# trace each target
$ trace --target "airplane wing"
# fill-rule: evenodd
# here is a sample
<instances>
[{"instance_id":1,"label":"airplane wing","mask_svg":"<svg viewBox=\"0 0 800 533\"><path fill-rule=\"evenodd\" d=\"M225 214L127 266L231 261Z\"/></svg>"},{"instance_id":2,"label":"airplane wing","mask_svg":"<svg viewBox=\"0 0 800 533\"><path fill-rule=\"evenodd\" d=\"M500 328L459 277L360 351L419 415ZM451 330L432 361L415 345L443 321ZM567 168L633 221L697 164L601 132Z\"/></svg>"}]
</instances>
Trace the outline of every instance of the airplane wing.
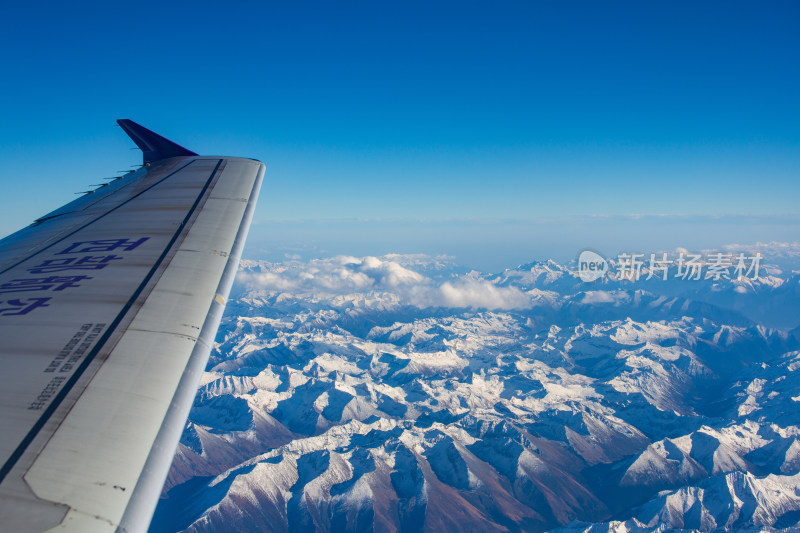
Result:
<instances>
[{"instance_id":1,"label":"airplane wing","mask_svg":"<svg viewBox=\"0 0 800 533\"><path fill-rule=\"evenodd\" d=\"M144 165L41 218L28 227L0 241L0 483L0 531L139 532L147 530L203 372L236 270L264 173L264 164L251 159L200 156L127 119L118 122L144 153Z\"/></svg>"}]
</instances>

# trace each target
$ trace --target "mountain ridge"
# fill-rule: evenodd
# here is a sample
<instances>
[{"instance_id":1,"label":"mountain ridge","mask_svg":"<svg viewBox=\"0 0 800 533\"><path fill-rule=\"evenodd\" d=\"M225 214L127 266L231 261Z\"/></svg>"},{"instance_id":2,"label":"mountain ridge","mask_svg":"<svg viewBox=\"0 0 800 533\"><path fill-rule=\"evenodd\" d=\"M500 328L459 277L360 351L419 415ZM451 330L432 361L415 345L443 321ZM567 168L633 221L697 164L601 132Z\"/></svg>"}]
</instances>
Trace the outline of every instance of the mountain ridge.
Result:
<instances>
[{"instance_id":1,"label":"mountain ridge","mask_svg":"<svg viewBox=\"0 0 800 533\"><path fill-rule=\"evenodd\" d=\"M244 263L151 531L338 531L407 530L542 531L560 527L570 531L631 531L635 530L793 527L800 522L800 432L796 407L800 394L791 377L800 367L800 336L797 329L768 327L772 315L758 307L745 314L726 296L742 285L735 280L678 288L625 281L582 283L570 268L549 260L491 275L465 271L439 258L394 255L377 258L333 258L329 260ZM797 282L793 274L774 274L781 281L750 284L761 300Z\"/></svg>"}]
</instances>

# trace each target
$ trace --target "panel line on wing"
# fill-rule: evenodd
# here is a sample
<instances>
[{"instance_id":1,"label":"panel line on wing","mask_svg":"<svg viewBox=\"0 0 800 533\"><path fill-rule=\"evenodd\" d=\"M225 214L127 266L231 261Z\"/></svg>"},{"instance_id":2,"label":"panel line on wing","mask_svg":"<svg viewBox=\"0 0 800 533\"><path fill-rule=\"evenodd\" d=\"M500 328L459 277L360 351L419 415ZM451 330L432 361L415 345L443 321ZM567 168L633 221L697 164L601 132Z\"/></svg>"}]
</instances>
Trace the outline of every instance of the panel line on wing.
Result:
<instances>
[{"instance_id":1,"label":"panel line on wing","mask_svg":"<svg viewBox=\"0 0 800 533\"><path fill-rule=\"evenodd\" d=\"M1 275L14 268L38 254L58 244L78 232L93 224L103 218L137 198L163 182L179 172L185 169L198 160L194 159L169 174L155 183L125 201L115 206L96 218L88 222L54 242L41 249L37 250L31 254L8 267L0 272ZM3 479L0 476L0 481Z\"/></svg>"},{"instance_id":2,"label":"panel line on wing","mask_svg":"<svg viewBox=\"0 0 800 533\"><path fill-rule=\"evenodd\" d=\"M0 483L2 482L46 423L66 397L69 392L91 363L117 328L123 319L152 278L161 264L168 255L193 215L217 174L224 160L220 159L212 172L183 220L177 228L171 239L148 273L91 351L84 359L67 382L54 398L17 447L0 469ZM168 178L188 166L195 161L191 161L135 196L111 210L64 237L65 238L90 225ZM43 250L40 250L29 257L32 257ZM50 248L54 243L44 249Z\"/></svg>"}]
</instances>

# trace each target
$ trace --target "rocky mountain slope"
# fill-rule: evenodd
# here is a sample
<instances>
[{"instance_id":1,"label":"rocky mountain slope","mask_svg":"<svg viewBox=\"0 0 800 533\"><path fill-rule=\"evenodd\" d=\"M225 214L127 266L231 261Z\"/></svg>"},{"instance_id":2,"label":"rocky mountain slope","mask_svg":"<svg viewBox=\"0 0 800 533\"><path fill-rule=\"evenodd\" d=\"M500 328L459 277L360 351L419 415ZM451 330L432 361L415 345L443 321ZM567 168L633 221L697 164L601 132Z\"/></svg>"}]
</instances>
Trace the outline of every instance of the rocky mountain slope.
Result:
<instances>
[{"instance_id":1,"label":"rocky mountain slope","mask_svg":"<svg viewBox=\"0 0 800 533\"><path fill-rule=\"evenodd\" d=\"M151 531L541 531L559 528L570 531L697 530L796 527L800 522L800 354L798 278L790 269L774 267L761 279L706 282L606 280L583 284L572 269L548 260L492 275L464 271L442 258L391 255L379 258L340 257L302 262L245 262L154 521ZM782 307L779 320L770 302Z\"/></svg>"}]
</instances>

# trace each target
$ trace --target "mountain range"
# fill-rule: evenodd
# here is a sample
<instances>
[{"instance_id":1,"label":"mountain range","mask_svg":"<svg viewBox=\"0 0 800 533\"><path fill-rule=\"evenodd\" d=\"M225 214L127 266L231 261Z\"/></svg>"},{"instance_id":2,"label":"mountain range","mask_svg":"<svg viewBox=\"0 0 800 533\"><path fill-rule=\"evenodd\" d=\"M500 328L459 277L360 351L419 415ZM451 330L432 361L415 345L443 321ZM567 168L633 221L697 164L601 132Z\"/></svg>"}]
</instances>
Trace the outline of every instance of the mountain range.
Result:
<instances>
[{"instance_id":1,"label":"mountain range","mask_svg":"<svg viewBox=\"0 0 800 533\"><path fill-rule=\"evenodd\" d=\"M537 531L766 530L800 528L800 281L793 256L766 264L759 278L710 280L605 278L589 283L581 282L574 265L541 260L491 275L468 270L444 257L393 254L381 257L336 257L302 261L244 261L212 354L150 531L275 531Z\"/></svg>"}]
</instances>

